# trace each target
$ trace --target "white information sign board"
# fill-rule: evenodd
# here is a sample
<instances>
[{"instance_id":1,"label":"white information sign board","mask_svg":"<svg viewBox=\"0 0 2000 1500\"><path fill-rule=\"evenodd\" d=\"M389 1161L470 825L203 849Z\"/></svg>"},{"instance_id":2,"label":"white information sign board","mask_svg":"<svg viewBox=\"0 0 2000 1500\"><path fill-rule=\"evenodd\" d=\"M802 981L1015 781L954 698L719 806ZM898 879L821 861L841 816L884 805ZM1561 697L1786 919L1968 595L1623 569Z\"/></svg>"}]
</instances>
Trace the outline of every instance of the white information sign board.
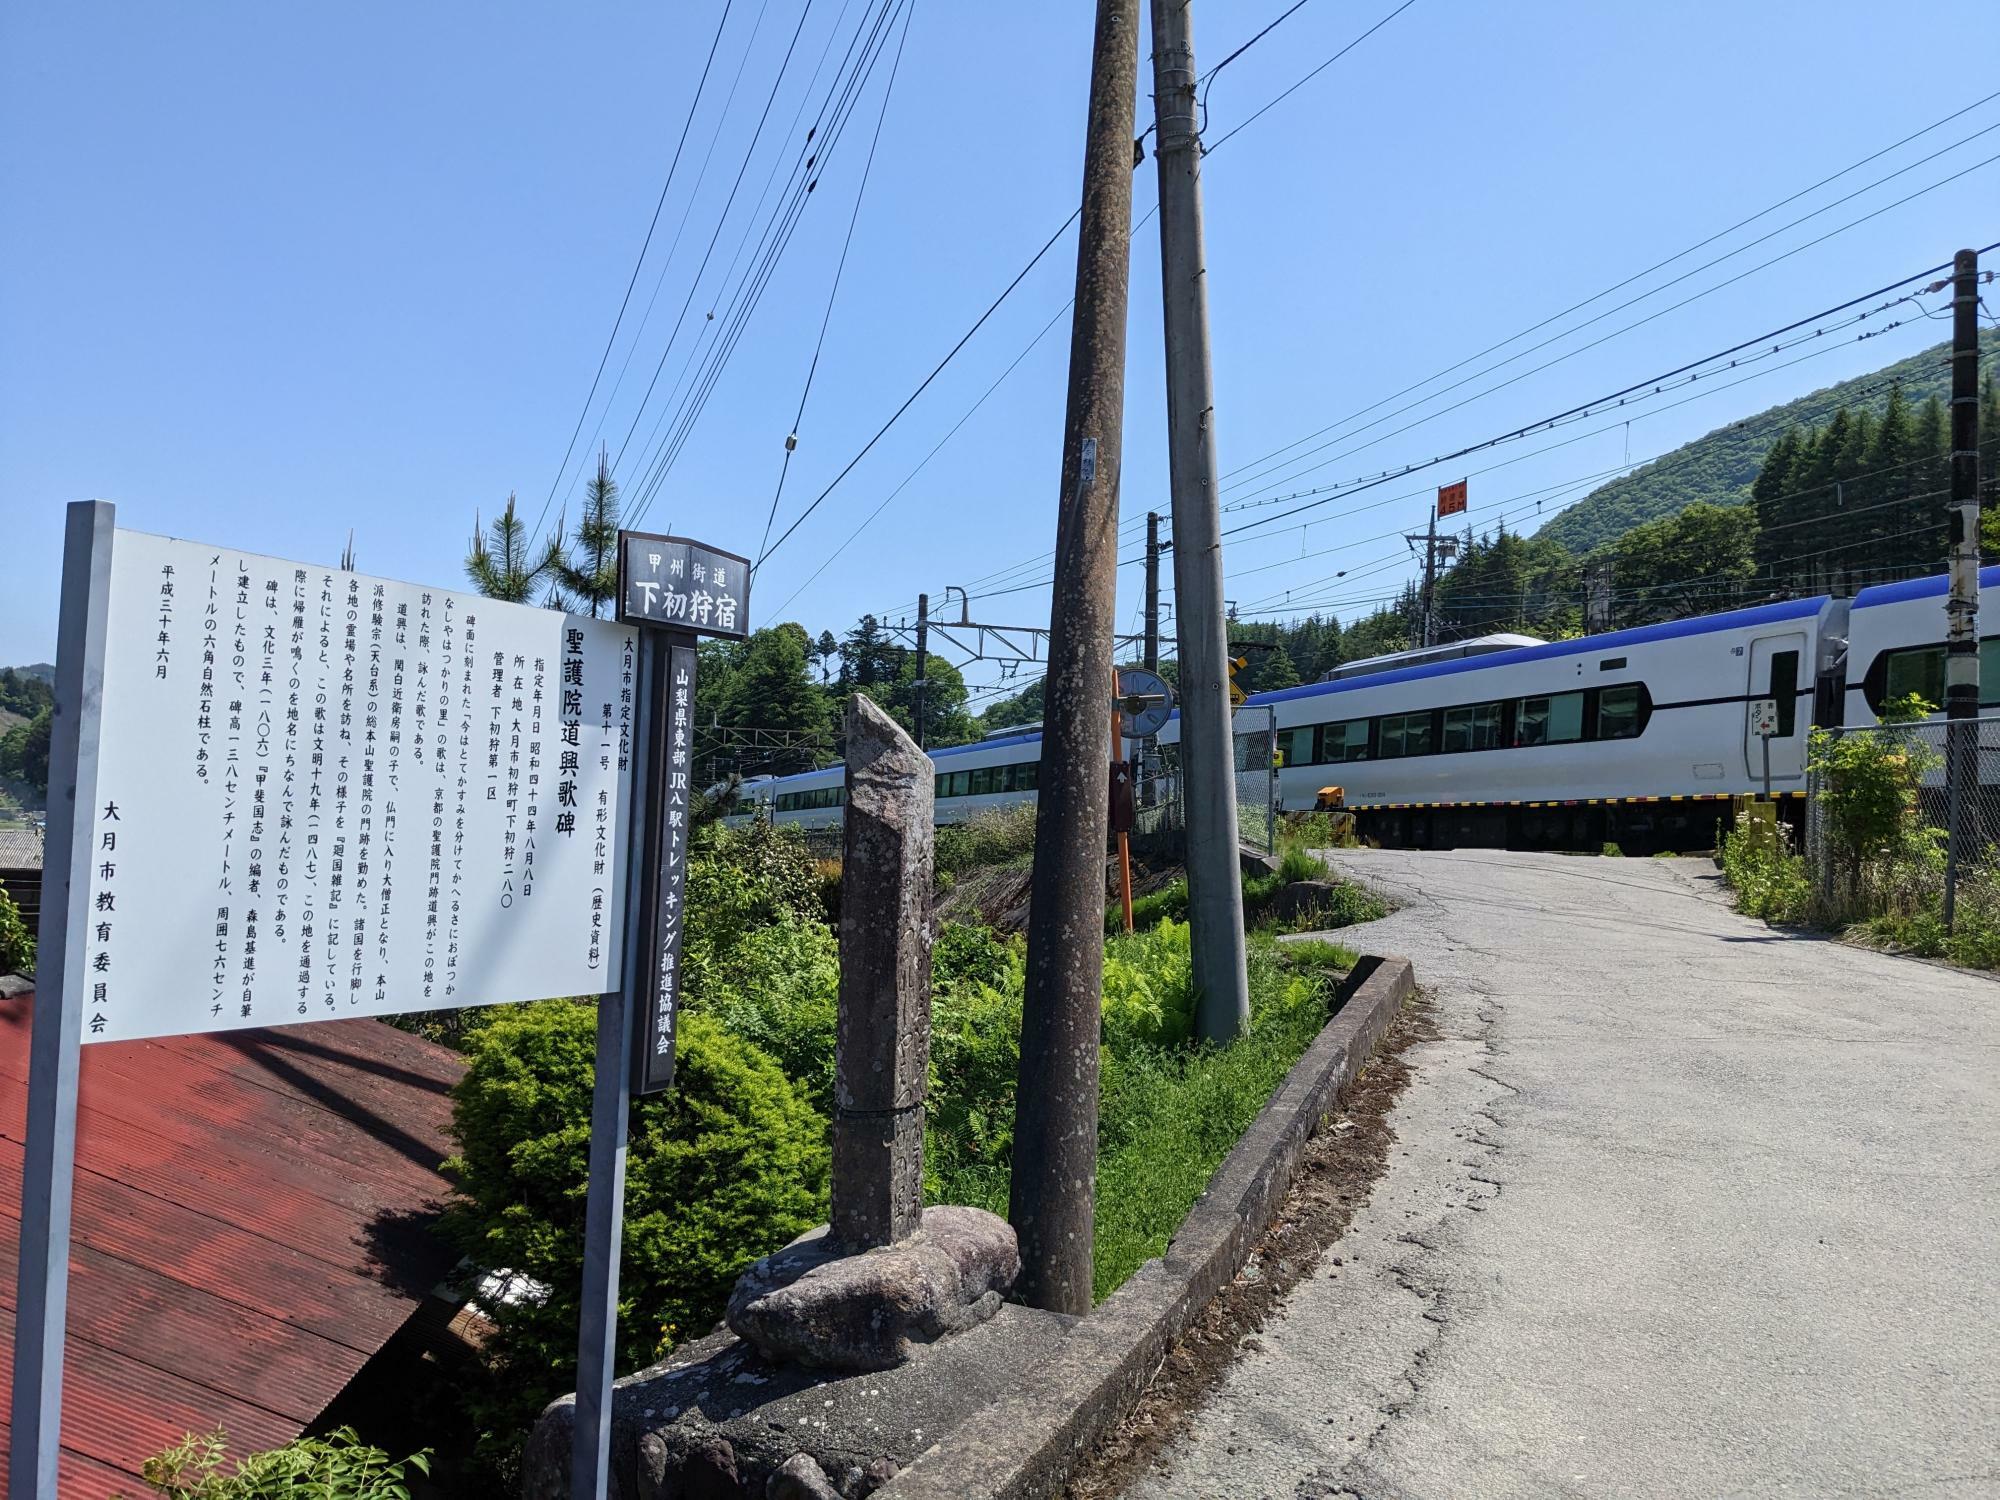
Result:
<instances>
[{"instance_id":1,"label":"white information sign board","mask_svg":"<svg viewBox=\"0 0 2000 1500\"><path fill-rule=\"evenodd\" d=\"M1750 732L1754 737L1775 737L1779 731L1779 718L1777 701L1771 697L1749 701Z\"/></svg>"},{"instance_id":2,"label":"white information sign board","mask_svg":"<svg viewBox=\"0 0 2000 1500\"><path fill-rule=\"evenodd\" d=\"M71 936L73 959L86 967L81 1039L91 1042L606 992L619 987L637 647L635 627L123 530L114 533L103 694L80 728L100 748L90 846L89 931Z\"/></svg>"}]
</instances>

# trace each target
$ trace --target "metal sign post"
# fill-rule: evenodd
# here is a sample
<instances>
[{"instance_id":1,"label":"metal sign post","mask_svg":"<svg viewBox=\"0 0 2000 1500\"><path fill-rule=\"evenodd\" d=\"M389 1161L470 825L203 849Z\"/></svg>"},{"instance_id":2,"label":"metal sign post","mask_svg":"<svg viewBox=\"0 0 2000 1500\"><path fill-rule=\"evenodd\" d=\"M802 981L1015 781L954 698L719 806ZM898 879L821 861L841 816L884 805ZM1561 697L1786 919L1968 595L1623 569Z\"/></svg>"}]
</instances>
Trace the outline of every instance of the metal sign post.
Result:
<instances>
[{"instance_id":1,"label":"metal sign post","mask_svg":"<svg viewBox=\"0 0 2000 1500\"><path fill-rule=\"evenodd\" d=\"M68 510L50 763L50 813L28 1082L8 1487L10 1500L44 1500L61 1492L61 1399L82 1047L99 1043L524 1000L624 988L617 937L624 921L637 630L611 623L116 527L113 506L86 502ZM593 1157L615 1175L620 1139Z\"/></svg>"},{"instance_id":2,"label":"metal sign post","mask_svg":"<svg viewBox=\"0 0 2000 1500\"><path fill-rule=\"evenodd\" d=\"M114 507L107 502L81 502L68 507L51 740L47 834L27 1096L12 1384L9 1495L12 1500L42 1500L57 1493L80 1045L88 970L83 952L68 941L88 924L99 745L94 722L102 694L109 623Z\"/></svg>"},{"instance_id":3,"label":"metal sign post","mask_svg":"<svg viewBox=\"0 0 2000 1500\"><path fill-rule=\"evenodd\" d=\"M1752 700L1749 706L1751 732L1760 739L1762 747L1763 798L1767 801L1772 797L1770 759L1770 746L1772 738L1778 734L1779 726L1778 704L1774 698Z\"/></svg>"},{"instance_id":4,"label":"metal sign post","mask_svg":"<svg viewBox=\"0 0 2000 1500\"><path fill-rule=\"evenodd\" d=\"M693 794L691 758L698 633L744 639L748 637L748 559L681 538L620 532L617 620L639 626L639 708L634 742L635 776L622 990L600 997L571 1476L571 1500L605 1500L609 1483L626 1151L632 1099L669 1088L673 1082L688 843Z\"/></svg>"}]
</instances>

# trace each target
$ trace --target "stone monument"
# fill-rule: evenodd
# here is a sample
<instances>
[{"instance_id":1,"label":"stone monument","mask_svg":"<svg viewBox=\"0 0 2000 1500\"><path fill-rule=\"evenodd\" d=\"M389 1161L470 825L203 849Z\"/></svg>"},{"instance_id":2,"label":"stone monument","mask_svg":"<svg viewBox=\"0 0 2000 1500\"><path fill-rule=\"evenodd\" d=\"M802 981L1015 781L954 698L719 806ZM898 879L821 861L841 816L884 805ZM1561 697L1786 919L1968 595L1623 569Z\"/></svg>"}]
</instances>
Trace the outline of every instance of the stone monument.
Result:
<instances>
[{"instance_id":1,"label":"stone monument","mask_svg":"<svg viewBox=\"0 0 2000 1500\"><path fill-rule=\"evenodd\" d=\"M830 1369L886 1369L907 1360L917 1347L992 1317L1019 1272L1014 1230L998 1216L968 1207L921 1208L924 1111L930 1039L930 920L934 845L933 763L889 715L869 698L856 694L846 709L847 777L844 828L831 1223L746 1270L728 1303L727 1324L768 1359Z\"/></svg>"}]
</instances>

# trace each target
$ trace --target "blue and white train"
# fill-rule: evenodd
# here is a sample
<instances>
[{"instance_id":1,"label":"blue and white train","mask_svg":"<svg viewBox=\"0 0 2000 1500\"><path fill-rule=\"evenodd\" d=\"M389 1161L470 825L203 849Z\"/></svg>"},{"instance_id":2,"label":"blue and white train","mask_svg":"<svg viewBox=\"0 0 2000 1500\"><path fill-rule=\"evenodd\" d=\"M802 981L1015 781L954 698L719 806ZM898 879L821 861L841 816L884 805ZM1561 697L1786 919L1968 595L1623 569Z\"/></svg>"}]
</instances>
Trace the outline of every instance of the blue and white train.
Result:
<instances>
[{"instance_id":1,"label":"blue and white train","mask_svg":"<svg viewBox=\"0 0 2000 1500\"><path fill-rule=\"evenodd\" d=\"M1365 836L1396 845L1579 848L1614 839L1633 852L1706 846L1730 798L1762 790L1764 745L1751 726L1751 704L1775 699L1779 731L1770 741L1769 786L1779 797L1803 798L1808 728L1873 723L1882 702L1911 692L1942 702L1945 578L1939 576L1871 587L1850 599L1821 596L1557 642L1505 636L1346 664L1328 680L1251 696L1248 707L1270 707L1277 731L1276 793L1285 811L1310 810L1328 785L1339 785ZM1019 732L934 752L937 818L944 823L1035 798L1040 734ZM834 769L752 783L744 793L758 815L811 827L840 822L843 770ZM2000 705L2000 632L1981 639L1981 680L1987 705ZM1980 576L1982 616L2000 619L2000 566ZM1177 719L1159 737L1170 746L1178 737Z\"/></svg>"}]
</instances>

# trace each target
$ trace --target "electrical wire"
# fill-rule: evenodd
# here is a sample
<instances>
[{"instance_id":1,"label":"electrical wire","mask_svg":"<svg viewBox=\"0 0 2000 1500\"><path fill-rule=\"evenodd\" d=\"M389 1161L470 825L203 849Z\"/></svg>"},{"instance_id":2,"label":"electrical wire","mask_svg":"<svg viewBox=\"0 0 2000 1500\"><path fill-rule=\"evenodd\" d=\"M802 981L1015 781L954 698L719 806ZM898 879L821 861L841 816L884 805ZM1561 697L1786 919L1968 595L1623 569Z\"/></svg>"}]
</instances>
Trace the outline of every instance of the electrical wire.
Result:
<instances>
[{"instance_id":1,"label":"electrical wire","mask_svg":"<svg viewBox=\"0 0 2000 1500\"><path fill-rule=\"evenodd\" d=\"M769 512L764 537L767 543L781 497L795 442L818 365L879 145L887 111L901 63L915 6L913 2L905 8L903 28L883 95L876 125L857 191L849 225L836 266L821 324L786 445L780 473ZM760 542L759 563L764 554ZM758 564L752 564L752 577Z\"/></svg>"},{"instance_id":2,"label":"electrical wire","mask_svg":"<svg viewBox=\"0 0 2000 1500\"><path fill-rule=\"evenodd\" d=\"M733 0L725 0L712 42L671 159L670 166L611 330L564 455L531 535L531 540L545 520L548 508L568 469L569 462L605 369L671 187L721 39L727 23Z\"/></svg>"}]
</instances>

